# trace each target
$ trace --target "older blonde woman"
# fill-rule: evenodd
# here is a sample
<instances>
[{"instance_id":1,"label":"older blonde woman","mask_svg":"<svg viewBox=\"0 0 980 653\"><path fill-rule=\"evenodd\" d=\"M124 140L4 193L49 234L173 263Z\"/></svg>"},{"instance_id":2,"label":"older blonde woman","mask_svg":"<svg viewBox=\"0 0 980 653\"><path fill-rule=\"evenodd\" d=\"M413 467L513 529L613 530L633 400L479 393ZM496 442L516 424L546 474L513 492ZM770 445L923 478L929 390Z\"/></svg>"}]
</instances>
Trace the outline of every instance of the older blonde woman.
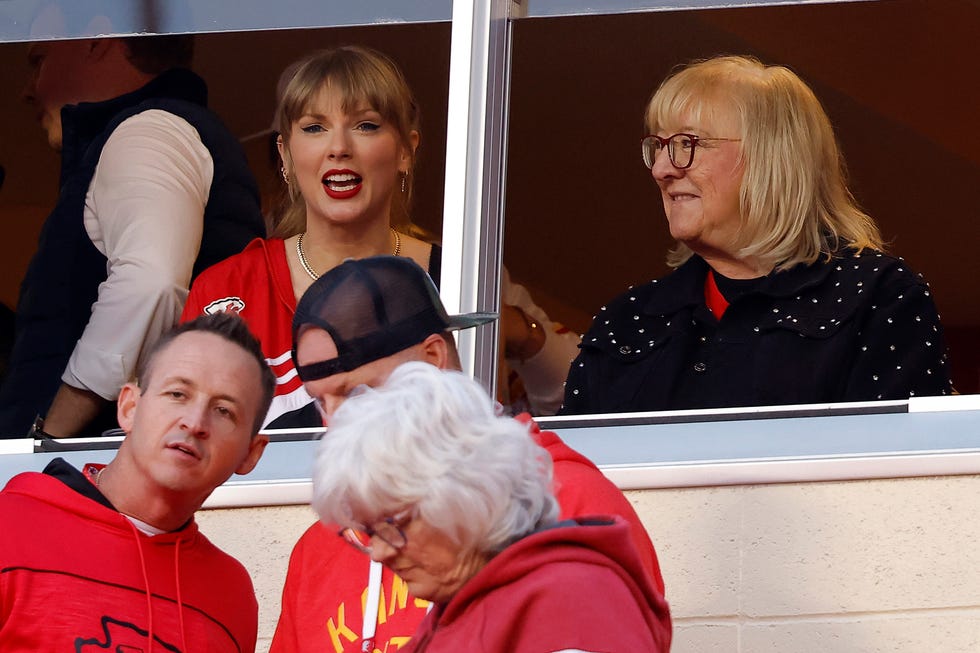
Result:
<instances>
[{"instance_id":1,"label":"older blonde woman","mask_svg":"<svg viewBox=\"0 0 980 653\"><path fill-rule=\"evenodd\" d=\"M436 653L446 651L536 653L567 650L615 652L668 651L671 625L665 601L649 580L630 539L627 524L619 517L591 517L558 522L559 506L552 492L552 464L547 452L534 443L525 424L499 414L495 404L476 382L457 372L442 371L426 363L410 362L397 367L382 387L362 390L344 402L331 419L330 428L319 447L314 473L314 508L325 523L339 525L339 537L401 576L412 595L435 604L404 651ZM362 641L360 650L373 650L373 641ZM368 605L377 605L377 598L367 597Z\"/></svg>"},{"instance_id":2,"label":"older blonde woman","mask_svg":"<svg viewBox=\"0 0 980 653\"><path fill-rule=\"evenodd\" d=\"M650 134L642 140L642 156L660 190L671 235L678 243L667 259L676 270L665 278L635 287L601 308L570 371L565 390L564 413L590 413L889 399L946 394L952 391L939 319L927 284L901 260L885 254L875 222L858 208L845 183L844 164L828 117L810 88L791 70L742 56L725 56L689 64L664 81L651 99L645 117Z\"/></svg>"}]
</instances>

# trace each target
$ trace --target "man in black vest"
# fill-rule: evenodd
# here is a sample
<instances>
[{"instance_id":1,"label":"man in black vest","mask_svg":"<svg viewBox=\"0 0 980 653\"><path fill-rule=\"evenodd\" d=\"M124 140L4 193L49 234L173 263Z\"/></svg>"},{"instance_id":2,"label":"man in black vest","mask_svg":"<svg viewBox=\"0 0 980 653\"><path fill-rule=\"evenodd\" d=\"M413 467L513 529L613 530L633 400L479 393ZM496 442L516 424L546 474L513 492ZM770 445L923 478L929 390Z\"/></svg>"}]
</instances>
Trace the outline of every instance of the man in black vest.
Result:
<instances>
[{"instance_id":1,"label":"man in black vest","mask_svg":"<svg viewBox=\"0 0 980 653\"><path fill-rule=\"evenodd\" d=\"M192 277L204 268L241 250L252 238L265 236L257 189L237 140L206 107L207 89L202 79L187 69L194 48L191 36L157 36L40 42L32 45L28 59L33 72L25 92L53 148L62 152L60 198L42 229L37 250L23 282L18 303L16 336L6 379L0 393L0 437L24 437L28 432L62 437L97 434L114 424L114 402L122 385L131 378L143 352L179 319Z\"/></svg>"}]
</instances>

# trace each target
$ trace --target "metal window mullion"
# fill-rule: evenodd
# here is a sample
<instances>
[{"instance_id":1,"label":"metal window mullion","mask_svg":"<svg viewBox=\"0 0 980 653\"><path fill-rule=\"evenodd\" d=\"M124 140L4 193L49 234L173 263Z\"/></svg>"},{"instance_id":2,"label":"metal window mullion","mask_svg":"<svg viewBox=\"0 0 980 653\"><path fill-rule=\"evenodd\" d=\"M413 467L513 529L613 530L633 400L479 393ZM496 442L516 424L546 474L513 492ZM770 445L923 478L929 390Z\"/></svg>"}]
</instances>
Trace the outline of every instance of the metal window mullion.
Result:
<instances>
[{"instance_id":1,"label":"metal window mullion","mask_svg":"<svg viewBox=\"0 0 980 653\"><path fill-rule=\"evenodd\" d=\"M507 90L510 70L508 0L457 0L453 5L453 14L447 130L446 176L443 225L443 261L441 295L450 313L499 309ZM496 354L498 326L494 325L458 332L457 337L463 369L493 390L495 383Z\"/></svg>"}]
</instances>

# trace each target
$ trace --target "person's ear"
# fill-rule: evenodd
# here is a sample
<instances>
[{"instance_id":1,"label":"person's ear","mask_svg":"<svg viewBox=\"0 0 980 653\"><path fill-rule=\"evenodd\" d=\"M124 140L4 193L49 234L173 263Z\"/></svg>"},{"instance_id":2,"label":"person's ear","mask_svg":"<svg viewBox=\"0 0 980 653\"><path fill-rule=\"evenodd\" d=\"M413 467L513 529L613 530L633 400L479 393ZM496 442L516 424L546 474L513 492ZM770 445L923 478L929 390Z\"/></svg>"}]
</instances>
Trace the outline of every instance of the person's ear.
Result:
<instances>
[{"instance_id":1,"label":"person's ear","mask_svg":"<svg viewBox=\"0 0 980 653\"><path fill-rule=\"evenodd\" d=\"M441 369L448 369L449 358L448 347L442 334L430 334L421 344L421 360L429 363Z\"/></svg>"},{"instance_id":2,"label":"person's ear","mask_svg":"<svg viewBox=\"0 0 980 653\"><path fill-rule=\"evenodd\" d=\"M277 135L276 144L280 159L283 172L287 175L292 175L292 164L288 149L284 142L282 135Z\"/></svg>"},{"instance_id":3,"label":"person's ear","mask_svg":"<svg viewBox=\"0 0 980 653\"><path fill-rule=\"evenodd\" d=\"M418 146L420 141L420 133L416 130L412 130L409 134L409 149L403 148L399 167L399 171L405 174L409 173Z\"/></svg>"},{"instance_id":4,"label":"person's ear","mask_svg":"<svg viewBox=\"0 0 980 653\"><path fill-rule=\"evenodd\" d=\"M276 144L280 159L284 166L291 163L288 152L288 150L284 142L282 134L279 134L276 139Z\"/></svg>"},{"instance_id":5,"label":"person's ear","mask_svg":"<svg viewBox=\"0 0 980 653\"><path fill-rule=\"evenodd\" d=\"M135 383L126 383L120 390L117 402L117 419L120 426L127 435L131 432L135 419L136 408L141 394L140 390Z\"/></svg>"},{"instance_id":6,"label":"person's ear","mask_svg":"<svg viewBox=\"0 0 980 653\"><path fill-rule=\"evenodd\" d=\"M253 470L257 464L269 440L268 436L259 434L252 437L249 445L249 449L246 457L236 469L235 473L241 475L247 474Z\"/></svg>"}]
</instances>

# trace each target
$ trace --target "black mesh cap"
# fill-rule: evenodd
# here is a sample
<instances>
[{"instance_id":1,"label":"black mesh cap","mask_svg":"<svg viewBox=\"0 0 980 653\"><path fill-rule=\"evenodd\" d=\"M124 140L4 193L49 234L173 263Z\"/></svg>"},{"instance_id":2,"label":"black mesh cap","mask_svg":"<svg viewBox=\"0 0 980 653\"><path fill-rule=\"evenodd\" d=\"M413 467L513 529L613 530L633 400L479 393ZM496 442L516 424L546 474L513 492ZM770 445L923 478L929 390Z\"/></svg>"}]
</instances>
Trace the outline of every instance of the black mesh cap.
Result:
<instances>
[{"instance_id":1,"label":"black mesh cap","mask_svg":"<svg viewBox=\"0 0 980 653\"><path fill-rule=\"evenodd\" d=\"M434 283L425 271L408 257L377 256L363 259L350 259L327 272L312 284L299 301L292 324L293 362L301 380L308 381L355 369L365 364L394 354L421 342L434 333L477 326L497 319L497 313L475 313L453 316L447 314ZM301 328L311 325L328 331L339 353L336 358L300 366L296 360L297 337Z\"/></svg>"}]
</instances>

